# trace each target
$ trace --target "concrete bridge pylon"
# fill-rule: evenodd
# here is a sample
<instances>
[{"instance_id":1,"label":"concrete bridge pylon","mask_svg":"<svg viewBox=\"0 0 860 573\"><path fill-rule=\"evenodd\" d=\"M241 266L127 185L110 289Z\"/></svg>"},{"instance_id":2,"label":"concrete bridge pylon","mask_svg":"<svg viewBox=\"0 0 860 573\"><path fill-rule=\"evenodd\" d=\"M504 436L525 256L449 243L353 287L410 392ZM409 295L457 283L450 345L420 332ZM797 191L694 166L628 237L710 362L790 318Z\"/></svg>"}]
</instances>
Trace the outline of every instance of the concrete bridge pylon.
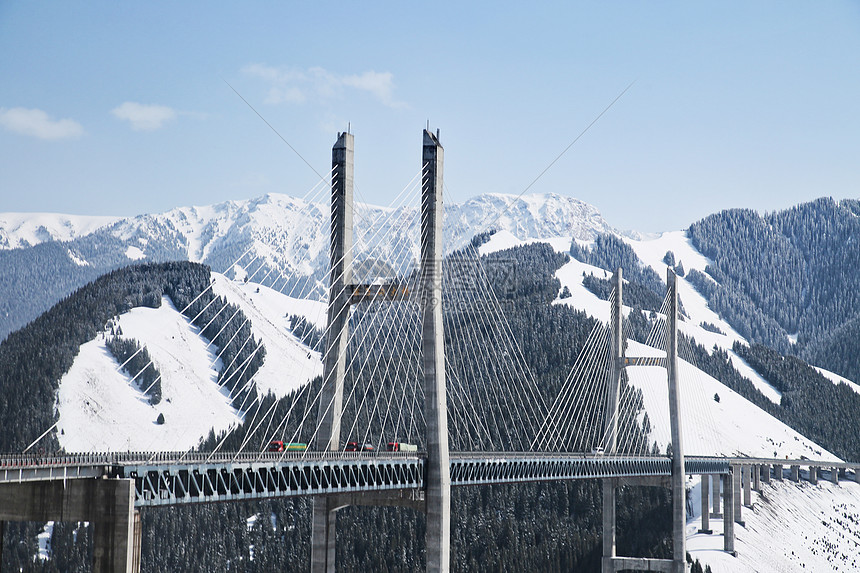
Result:
<instances>
[{"instance_id":1,"label":"concrete bridge pylon","mask_svg":"<svg viewBox=\"0 0 860 573\"><path fill-rule=\"evenodd\" d=\"M665 366L667 371L672 451L672 472L667 484L672 491L672 525L673 554L671 560L628 557L619 557L616 553L616 489L619 483L618 479L605 479L603 486L603 540L602 573L609 573L622 570L666 571L672 573L683 573L687 571L686 556L686 501L684 449L680 420L680 404L678 388L678 308L677 277L670 267L667 271L667 295L669 302L666 319L667 325ZM617 426L621 377L625 364L636 364L636 358L625 359L623 331L623 290L622 269L618 268L613 276L612 281L615 297L612 302L610 332L611 365L606 413L606 436L605 453L610 454L617 452ZM648 481L641 485L654 485Z\"/></svg>"},{"instance_id":2,"label":"concrete bridge pylon","mask_svg":"<svg viewBox=\"0 0 860 573\"><path fill-rule=\"evenodd\" d=\"M425 511L427 520L426 535L426 571L431 572L448 572L450 559L450 475L442 302L442 269L443 177L444 151L437 134L423 130L420 264L418 293L422 327L421 350L425 401L426 489L423 497L404 501L401 495L354 495L349 503L365 505L406 505ZM353 285L352 266L353 230L353 173L354 139L351 133L341 133L332 149L331 268L326 349L319 413L316 449L334 451L340 450L340 422L342 413L349 311L352 291L370 289L370 285ZM315 573L331 573L335 571L336 511L345 506L344 497L318 495L314 500L311 552L311 571Z\"/></svg>"}]
</instances>

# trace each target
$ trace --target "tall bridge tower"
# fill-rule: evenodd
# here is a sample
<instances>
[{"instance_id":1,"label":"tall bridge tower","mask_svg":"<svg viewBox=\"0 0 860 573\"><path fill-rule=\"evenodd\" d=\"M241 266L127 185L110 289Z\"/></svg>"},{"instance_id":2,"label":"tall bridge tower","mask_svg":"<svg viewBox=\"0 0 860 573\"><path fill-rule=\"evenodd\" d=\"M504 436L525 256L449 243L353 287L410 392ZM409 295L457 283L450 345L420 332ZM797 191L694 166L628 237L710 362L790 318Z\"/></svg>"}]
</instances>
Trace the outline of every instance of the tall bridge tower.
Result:
<instances>
[{"instance_id":1,"label":"tall bridge tower","mask_svg":"<svg viewBox=\"0 0 860 573\"><path fill-rule=\"evenodd\" d=\"M354 136L349 133L340 133L332 151L331 212L330 283L327 326L328 333L324 359L323 384L319 406L317 439L315 445L317 450L339 451L346 355L348 335L350 294L346 287L352 283ZM334 571L336 530L336 509L335 500L329 496L314 497L311 548L311 572Z\"/></svg>"},{"instance_id":2,"label":"tall bridge tower","mask_svg":"<svg viewBox=\"0 0 860 573\"><path fill-rule=\"evenodd\" d=\"M422 175L420 279L419 300L422 323L421 349L423 370L424 414L426 425L426 491L424 499L405 499L400 495L360 494L345 498L341 496L318 496L314 498L311 549L311 571L315 573L334 572L335 566L336 511L347 505L405 505L426 511L426 571L431 572L447 572L449 568L450 542L450 476L442 303L442 259L444 252L442 241L443 206L442 201L444 153L438 135L425 130L423 134ZM374 285L352 285L353 213L353 173L354 139L351 133L341 133L332 149L331 236L331 264L328 324L316 450L341 451L340 437L350 304L362 299L352 296L357 292L374 292ZM402 291L385 289L396 293L388 299L403 295Z\"/></svg>"},{"instance_id":3,"label":"tall bridge tower","mask_svg":"<svg viewBox=\"0 0 860 573\"><path fill-rule=\"evenodd\" d=\"M424 380L427 462L426 512L427 518L426 543L426 571L431 572L445 572L449 570L450 539L450 489L451 485L449 457L443 323L442 318L442 258L444 254L442 240L443 207L442 202L444 152L437 136L425 130L423 134L423 149L420 277L421 283L422 351Z\"/></svg>"}]
</instances>

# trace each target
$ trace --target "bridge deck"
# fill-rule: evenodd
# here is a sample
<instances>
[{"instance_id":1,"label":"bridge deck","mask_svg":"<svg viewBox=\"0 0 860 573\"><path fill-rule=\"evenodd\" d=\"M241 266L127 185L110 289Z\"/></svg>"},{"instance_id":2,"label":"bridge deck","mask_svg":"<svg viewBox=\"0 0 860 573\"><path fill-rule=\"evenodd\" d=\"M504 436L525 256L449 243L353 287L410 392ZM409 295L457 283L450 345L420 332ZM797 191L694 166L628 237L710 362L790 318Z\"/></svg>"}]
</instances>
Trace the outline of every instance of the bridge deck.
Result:
<instances>
[{"instance_id":1,"label":"bridge deck","mask_svg":"<svg viewBox=\"0 0 860 573\"><path fill-rule=\"evenodd\" d=\"M409 452L286 452L282 453L220 453L215 455L198 453L114 453L43 457L23 456L0 456L0 482L93 478L104 476L134 479L136 506L151 506L240 500L245 499L425 489L425 454ZM450 452L451 484L457 486L563 480L667 476L671 475L671 459L664 456L608 456L593 454L494 452ZM860 464L827 461L736 458L686 457L685 471L690 474L726 474L732 466L774 464L841 468L853 470L856 478Z\"/></svg>"}]
</instances>

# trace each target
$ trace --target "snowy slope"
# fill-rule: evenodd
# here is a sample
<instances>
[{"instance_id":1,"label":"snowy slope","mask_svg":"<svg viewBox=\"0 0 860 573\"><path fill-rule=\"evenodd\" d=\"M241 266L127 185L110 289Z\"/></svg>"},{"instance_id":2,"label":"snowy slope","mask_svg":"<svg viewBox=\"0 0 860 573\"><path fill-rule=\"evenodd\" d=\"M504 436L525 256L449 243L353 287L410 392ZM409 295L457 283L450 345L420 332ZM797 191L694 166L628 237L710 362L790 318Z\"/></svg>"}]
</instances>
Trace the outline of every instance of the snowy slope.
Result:
<instances>
[{"instance_id":1,"label":"snowy slope","mask_svg":"<svg viewBox=\"0 0 860 573\"><path fill-rule=\"evenodd\" d=\"M803 456L810 459L837 461L837 457L814 443L719 382L682 360L679 367L681 408L682 412L681 424L685 451L690 455L744 457L783 458L799 459ZM645 408L650 418L652 429L650 438L664 451L671 440L668 412L668 397L665 368L637 366L627 369L631 384L642 390ZM635 356L665 356L665 352L628 340L628 354ZM714 399L715 395L719 395L719 403Z\"/></svg>"},{"instance_id":2,"label":"snowy slope","mask_svg":"<svg viewBox=\"0 0 860 573\"><path fill-rule=\"evenodd\" d=\"M68 241L94 232L117 221L120 217L94 216L87 216L47 213L0 213L0 250L32 246L49 241Z\"/></svg>"},{"instance_id":3,"label":"snowy slope","mask_svg":"<svg viewBox=\"0 0 860 573\"><path fill-rule=\"evenodd\" d=\"M193 447L213 429L217 432L241 422L241 414L231 406L228 392L217 385L217 373L222 366L214 348L165 296L159 309L135 308L118 318L123 338L134 338L146 347L161 376L163 400L152 407L147 396L129 378L105 346L104 334L83 345L70 370L61 380L57 396L59 444L68 451L115 451L130 450L163 451L184 450ZM320 355L302 345L287 329L286 314L304 315L316 325L324 324L325 305L317 302L292 299L268 288L250 284L235 283L220 275L215 275L216 293L242 308L251 322L255 337L266 346L267 356L255 379L260 394L272 393L280 397L322 372ZM162 425L154 423L161 413L166 422Z\"/></svg>"},{"instance_id":4,"label":"snowy slope","mask_svg":"<svg viewBox=\"0 0 860 573\"><path fill-rule=\"evenodd\" d=\"M678 277L678 295L691 320L683 322L680 327L683 332L708 349L716 346L728 352L731 361L736 370L751 381L756 388L777 405L781 399L781 393L763 378L732 350L732 345L736 342L748 344L733 328L710 308L707 302L685 278ZM624 238L643 263L651 267L663 278L666 273L666 266L662 259L668 251L672 251L675 257L676 264L682 263L685 270L695 269L703 273L710 261L698 252L693 246L685 231L676 231L663 233L651 239L637 240ZM711 332L701 327L701 323L709 323L718 327L724 334Z\"/></svg>"},{"instance_id":5,"label":"snowy slope","mask_svg":"<svg viewBox=\"0 0 860 573\"><path fill-rule=\"evenodd\" d=\"M845 384L854 391L860 393L860 385L839 375L819 367L813 367L826 378L832 382L837 385L841 383Z\"/></svg>"},{"instance_id":6,"label":"snowy slope","mask_svg":"<svg viewBox=\"0 0 860 573\"><path fill-rule=\"evenodd\" d=\"M691 496L695 517L687 522L687 549L693 558L710 565L714 573L814 572L852 573L860 569L860 485L842 480L838 486L822 480L816 485L803 481L798 483L772 480L770 484L762 484L762 494L753 491L751 496L752 508L742 507L743 526L734 524L736 557L723 552L723 523L721 518L711 518L709 525L713 534L698 533L701 528L701 495L699 482L697 478L689 482L694 486Z\"/></svg>"},{"instance_id":7,"label":"snowy slope","mask_svg":"<svg viewBox=\"0 0 860 573\"><path fill-rule=\"evenodd\" d=\"M211 264L216 271L223 271L245 252L279 271L307 274L326 268L330 209L328 203L316 203L282 194L269 194L253 199L205 206L179 207L160 214L148 214L130 218L91 217L45 214L0 214L0 248L10 248L52 240L74 240L98 230L122 242L129 259L158 258L161 251L181 252L184 259ZM462 246L480 231L490 229L507 230L521 239L567 236L589 239L612 229L595 208L574 198L553 194L514 196L498 194L476 196L463 204L447 203L445 207L445 243L449 251ZM355 203L356 260L375 252L379 258L400 257L408 261L417 257L419 220L417 197L398 209Z\"/></svg>"},{"instance_id":8,"label":"snowy slope","mask_svg":"<svg viewBox=\"0 0 860 573\"><path fill-rule=\"evenodd\" d=\"M215 274L215 293L224 297L231 303L237 305L250 320L255 337L263 341L266 349L265 362L256 375L257 388L261 395L271 392L277 397L281 397L296 389L316 376L322 375L322 363L320 354L302 345L289 329L288 315L301 315L319 328L325 329L326 317L326 305L320 302L289 297L267 287L228 279L222 275Z\"/></svg>"},{"instance_id":9,"label":"snowy slope","mask_svg":"<svg viewBox=\"0 0 860 573\"><path fill-rule=\"evenodd\" d=\"M136 339L146 347L156 367L162 375L162 401L154 406L119 365L107 348L103 335L83 345L70 370L60 381L57 399L59 441L62 447L71 452L135 450L152 451L186 450L192 447L213 428L218 432L239 420L238 413L231 407L228 394L217 385L217 371L220 366L213 348L198 333L198 329L176 310L168 298L164 298L160 309L136 308L118 318L124 337ZM160 413L164 415L165 422L162 426L155 422Z\"/></svg>"},{"instance_id":10,"label":"snowy slope","mask_svg":"<svg viewBox=\"0 0 860 573\"><path fill-rule=\"evenodd\" d=\"M9 248L13 241L70 240L97 229L121 240L123 253L130 261L156 258L158 244L178 245L188 259L207 262L226 275L213 274L216 294L241 307L252 323L254 334L266 347L266 359L255 379L261 394L285 395L322 372L320 355L299 343L289 330L289 315L300 315L324 329L326 304L290 295L292 289L265 277L284 272L321 276L327 265L328 207L281 195L268 195L251 201L234 201L211 206L178 208L166 213L121 220L85 218L53 230L42 231L25 216L16 219L0 214L0 248ZM212 429L223 430L242 420L216 382L220 364L208 343L165 298L160 309L137 308L119 318L123 334L144 343L162 375L163 401L154 407L111 357L101 337L83 346L70 372L62 379L57 397L59 443L69 451L114 450L180 450L192 447ZM852 571L860 559L860 536L854 532L860 519L859 487L851 483L835 487L823 481L819 485L776 483L766 487L764 498L755 494L753 510L744 509L745 527L736 527L738 558L721 553L722 537L697 534L698 512L688 522L689 552L717 571ZM833 459L837 458L688 363L681 363L683 427L688 454ZM498 231L479 250L484 254L531 242L546 242L559 252L567 252L572 239L587 245L598 233L614 232L593 208L574 199L549 194L522 197L488 194L459 205L446 205L446 242L449 251L488 226ZM397 210L357 204L356 223L356 260L373 253L376 258L405 264L417 257L417 208L407 206ZM690 319L681 324L682 330L707 348L726 348L736 368L776 403L782 396L730 350L734 342L746 342L714 312L685 279L679 279L679 293ZM663 256L670 250L686 269L704 270L709 261L694 249L683 231L625 239L645 264L664 276ZM641 390L652 428L651 439L664 451L670 438L664 368L639 367L629 369L631 383ZM609 319L609 306L582 286L582 273L609 276L605 271L572 259L555 274L573 295L554 303L572 305L603 321ZM266 261L264 270L228 268L230 262L248 251L248 260ZM631 354L661 354L631 341ZM723 331L715 334L699 326L707 321ZM695 511L698 477L690 480ZM824 371L831 380L857 386ZM166 417L163 426L154 423L160 413ZM718 534L722 524L711 522Z\"/></svg>"},{"instance_id":11,"label":"snowy slope","mask_svg":"<svg viewBox=\"0 0 860 573\"><path fill-rule=\"evenodd\" d=\"M734 329L708 306L707 302L684 277L679 277L677 282L679 297L689 318L678 325L682 332L707 349L717 347L726 351L735 369L752 382L754 386L773 402L779 404L782 395L731 349L735 342L748 343ZM630 245L644 264L652 268L660 277L665 277L666 267L663 258L668 250L674 252L676 263L681 262L686 270L696 269L704 273L708 260L695 250L684 231L662 233L656 236L639 240L626 237L620 237ZM609 321L609 305L595 296L582 285L583 273L609 279L611 273L572 259L555 274L564 288L566 285L574 297L565 300L557 299L556 303L564 303L585 311L592 316L603 321ZM546 241L560 252L567 252L559 240ZM703 322L717 327L722 333L712 332L702 327ZM590 242L579 240L580 246L589 246Z\"/></svg>"},{"instance_id":12,"label":"snowy slope","mask_svg":"<svg viewBox=\"0 0 860 573\"><path fill-rule=\"evenodd\" d=\"M488 241L479 247L478 251L480 255L486 255L507 249L522 245L524 243L509 231L505 230L501 230L493 234Z\"/></svg>"}]
</instances>

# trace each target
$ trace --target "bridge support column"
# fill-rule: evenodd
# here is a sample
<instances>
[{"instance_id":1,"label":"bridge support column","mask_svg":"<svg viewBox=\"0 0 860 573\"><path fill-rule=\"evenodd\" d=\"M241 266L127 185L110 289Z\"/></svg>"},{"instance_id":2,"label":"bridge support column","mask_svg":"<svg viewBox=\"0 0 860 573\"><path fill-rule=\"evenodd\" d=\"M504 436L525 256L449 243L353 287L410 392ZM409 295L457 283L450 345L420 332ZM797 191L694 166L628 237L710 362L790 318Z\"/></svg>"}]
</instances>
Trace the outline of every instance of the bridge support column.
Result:
<instances>
[{"instance_id":1,"label":"bridge support column","mask_svg":"<svg viewBox=\"0 0 860 573\"><path fill-rule=\"evenodd\" d=\"M755 468L752 466L741 466L741 471L743 486L743 505L750 507L751 505L751 473Z\"/></svg>"},{"instance_id":2,"label":"bridge support column","mask_svg":"<svg viewBox=\"0 0 860 573\"><path fill-rule=\"evenodd\" d=\"M135 527L134 484L132 480L118 479L70 479L0 484L0 521L90 521L93 525L93 573L139 573L139 527Z\"/></svg>"},{"instance_id":3,"label":"bridge support column","mask_svg":"<svg viewBox=\"0 0 860 573\"><path fill-rule=\"evenodd\" d=\"M701 475L701 526L700 533L712 533L709 520L710 516L709 500L710 496L709 488L711 476L707 475Z\"/></svg>"},{"instance_id":4,"label":"bridge support column","mask_svg":"<svg viewBox=\"0 0 860 573\"><path fill-rule=\"evenodd\" d=\"M839 469L835 467L831 468L830 477L830 481L835 484L839 484Z\"/></svg>"},{"instance_id":5,"label":"bridge support column","mask_svg":"<svg viewBox=\"0 0 860 573\"><path fill-rule=\"evenodd\" d=\"M614 479L603 479L603 544L602 573L613 573L615 570L613 560L617 557L616 546L616 489Z\"/></svg>"},{"instance_id":6,"label":"bridge support column","mask_svg":"<svg viewBox=\"0 0 860 573\"><path fill-rule=\"evenodd\" d=\"M351 133L341 133L332 149L330 280L328 312L328 334L324 359L323 385L321 390L318 414L318 428L315 449L320 450L338 451L340 447L340 438L346 351L348 339L349 295L345 288L352 282L354 139ZM317 496L313 501L311 544L311 572L316 573L326 573L335 571L336 514L325 496Z\"/></svg>"},{"instance_id":7,"label":"bridge support column","mask_svg":"<svg viewBox=\"0 0 860 573\"><path fill-rule=\"evenodd\" d=\"M732 469L733 477L732 482L733 488L732 492L733 506L734 522L741 525L745 525L742 519L742 501L741 497L742 477L742 466L734 466Z\"/></svg>"},{"instance_id":8,"label":"bridge support column","mask_svg":"<svg viewBox=\"0 0 860 573\"><path fill-rule=\"evenodd\" d=\"M723 516L724 538L724 551L735 556L734 540L734 524L735 520L734 513L734 501L733 499L734 483L737 477L730 473L722 476L722 481L724 496L724 509Z\"/></svg>"},{"instance_id":9,"label":"bridge support column","mask_svg":"<svg viewBox=\"0 0 860 573\"><path fill-rule=\"evenodd\" d=\"M715 518L719 518L723 515L721 511L721 476L716 474L712 476L713 494L712 493L713 508L711 516Z\"/></svg>"},{"instance_id":10,"label":"bridge support column","mask_svg":"<svg viewBox=\"0 0 860 573\"><path fill-rule=\"evenodd\" d=\"M809 479L808 481L812 484L818 484L818 478L819 468L815 466L810 466L808 472Z\"/></svg>"},{"instance_id":11,"label":"bridge support column","mask_svg":"<svg viewBox=\"0 0 860 573\"><path fill-rule=\"evenodd\" d=\"M799 482L800 477L800 467L796 465L791 465L790 468L790 480L794 482Z\"/></svg>"},{"instance_id":12,"label":"bridge support column","mask_svg":"<svg viewBox=\"0 0 860 573\"><path fill-rule=\"evenodd\" d=\"M758 465L750 466L753 473L753 485L752 483L753 490L760 493L761 491L761 480L762 466Z\"/></svg>"},{"instance_id":13,"label":"bridge support column","mask_svg":"<svg viewBox=\"0 0 860 573\"><path fill-rule=\"evenodd\" d=\"M140 510L134 510L133 535L133 550L132 561L133 559L132 571L139 572L141 567L142 537L142 527Z\"/></svg>"},{"instance_id":14,"label":"bridge support column","mask_svg":"<svg viewBox=\"0 0 860 573\"><path fill-rule=\"evenodd\" d=\"M771 479L771 466L766 464L761 467L761 478L764 483L770 483Z\"/></svg>"},{"instance_id":15,"label":"bridge support column","mask_svg":"<svg viewBox=\"0 0 860 573\"><path fill-rule=\"evenodd\" d=\"M427 459L426 508L426 571L431 572L445 572L449 571L450 547L450 476L443 324L442 319L442 270L443 174L444 152L437 136L425 130L423 134L421 241L421 271L422 357L424 380Z\"/></svg>"}]
</instances>

